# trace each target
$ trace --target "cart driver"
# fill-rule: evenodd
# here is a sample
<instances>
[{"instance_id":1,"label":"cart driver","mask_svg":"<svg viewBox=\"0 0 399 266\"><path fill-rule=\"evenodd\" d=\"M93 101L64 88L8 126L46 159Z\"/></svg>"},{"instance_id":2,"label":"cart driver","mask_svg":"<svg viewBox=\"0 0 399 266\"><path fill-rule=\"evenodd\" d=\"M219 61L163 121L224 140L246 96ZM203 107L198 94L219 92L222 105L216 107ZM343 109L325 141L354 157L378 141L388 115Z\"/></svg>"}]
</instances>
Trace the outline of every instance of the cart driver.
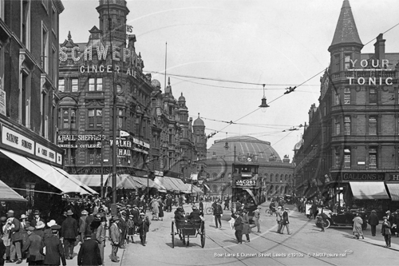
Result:
<instances>
[{"instance_id":1,"label":"cart driver","mask_svg":"<svg viewBox=\"0 0 399 266\"><path fill-rule=\"evenodd\" d=\"M184 221L185 219L185 213L183 207L182 208L181 206L177 208L174 214L175 214L175 221Z\"/></svg>"},{"instance_id":2,"label":"cart driver","mask_svg":"<svg viewBox=\"0 0 399 266\"><path fill-rule=\"evenodd\" d=\"M192 207L192 211L189 216L188 219L193 222L202 220L203 213L199 211L196 205L193 205Z\"/></svg>"}]
</instances>

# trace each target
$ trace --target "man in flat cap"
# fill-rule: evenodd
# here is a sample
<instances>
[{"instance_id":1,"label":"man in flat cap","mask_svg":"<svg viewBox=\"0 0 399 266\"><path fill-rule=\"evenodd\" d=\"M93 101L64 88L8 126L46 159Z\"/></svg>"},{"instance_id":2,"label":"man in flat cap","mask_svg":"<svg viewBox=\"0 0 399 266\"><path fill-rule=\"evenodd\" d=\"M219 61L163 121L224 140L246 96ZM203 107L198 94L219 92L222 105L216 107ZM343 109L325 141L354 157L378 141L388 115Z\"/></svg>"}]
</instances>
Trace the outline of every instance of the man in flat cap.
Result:
<instances>
[{"instance_id":1,"label":"man in flat cap","mask_svg":"<svg viewBox=\"0 0 399 266\"><path fill-rule=\"evenodd\" d=\"M74 252L75 251L73 251L77 236L79 235L78 230L78 222L73 218L73 214L72 210L68 210L66 214L67 214L67 217L63 222L61 226L60 236L63 241L64 245L64 251L66 259L72 259Z\"/></svg>"},{"instance_id":2,"label":"man in flat cap","mask_svg":"<svg viewBox=\"0 0 399 266\"><path fill-rule=\"evenodd\" d=\"M121 233L121 231L118 225L119 221L119 217L117 216L112 216L113 222L110 227L110 236L112 249L110 258L112 262L119 262L117 254L120 243Z\"/></svg>"},{"instance_id":3,"label":"man in flat cap","mask_svg":"<svg viewBox=\"0 0 399 266\"><path fill-rule=\"evenodd\" d=\"M34 233L35 229L33 226L29 226L27 229L28 238L26 244L25 242L23 252L27 251L27 259L28 265L43 265L44 255L40 252L43 247L43 238L40 236Z\"/></svg>"}]
</instances>

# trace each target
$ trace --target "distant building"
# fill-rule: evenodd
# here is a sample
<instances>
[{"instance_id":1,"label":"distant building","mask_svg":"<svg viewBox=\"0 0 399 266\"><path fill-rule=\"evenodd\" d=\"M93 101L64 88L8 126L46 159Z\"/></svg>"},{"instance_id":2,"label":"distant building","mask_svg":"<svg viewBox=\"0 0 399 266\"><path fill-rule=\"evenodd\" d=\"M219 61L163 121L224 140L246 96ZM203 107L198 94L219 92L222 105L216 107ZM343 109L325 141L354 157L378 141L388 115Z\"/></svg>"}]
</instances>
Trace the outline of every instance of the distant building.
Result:
<instances>
[{"instance_id":1,"label":"distant building","mask_svg":"<svg viewBox=\"0 0 399 266\"><path fill-rule=\"evenodd\" d=\"M199 179L205 187L206 194L209 195L222 197L227 196L231 196L232 190L232 164L235 162L251 162L255 164L259 164L259 177L261 181L262 191L264 196L270 198L292 193L293 189L293 177L294 165L290 163L288 156L286 156L282 159L272 146L270 142L264 141L248 136L240 136L236 137L231 137L215 141L213 145L208 150L207 159L201 161L202 169Z\"/></svg>"},{"instance_id":2,"label":"distant building","mask_svg":"<svg viewBox=\"0 0 399 266\"><path fill-rule=\"evenodd\" d=\"M362 53L363 44L360 39L350 5L348 0L344 0L331 45L328 49L330 53L330 66L321 78L319 106L312 105L309 112L309 124L304 127L303 140L296 145L294 161L296 165L295 172L297 188L297 194L309 197L317 196L332 206L359 207L374 208L381 211L390 208L396 208L395 201L399 200L398 187L399 148L398 143L399 128L398 111L398 71L399 53L386 53L385 48L385 40L382 34L378 35L374 44L374 53Z\"/></svg>"}]
</instances>

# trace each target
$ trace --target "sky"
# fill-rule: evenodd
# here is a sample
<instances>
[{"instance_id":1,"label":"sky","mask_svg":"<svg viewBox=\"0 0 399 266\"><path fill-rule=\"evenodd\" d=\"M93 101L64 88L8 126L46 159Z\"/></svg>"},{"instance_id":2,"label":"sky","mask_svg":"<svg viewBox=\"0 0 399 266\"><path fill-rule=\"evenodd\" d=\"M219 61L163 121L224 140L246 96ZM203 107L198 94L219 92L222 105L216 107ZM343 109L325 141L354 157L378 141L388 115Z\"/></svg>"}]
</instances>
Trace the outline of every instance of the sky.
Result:
<instances>
[{"instance_id":1,"label":"sky","mask_svg":"<svg viewBox=\"0 0 399 266\"><path fill-rule=\"evenodd\" d=\"M308 114L311 104L318 106L318 98L320 94L320 78L330 62L328 48L331 44L342 5L343 0L162 0L128 0L127 5L130 11L127 18L127 24L133 27L133 32L136 36L136 51L141 53L144 64L144 73L152 73L153 79L159 80L164 91L165 77L165 59L166 57L166 75L170 80L174 97L178 99L182 93L185 98L190 117L195 120L199 115L206 125L206 135L215 133L208 141L208 148L217 140L242 135L246 135L270 142L281 158L286 154L292 159L294 146L301 138L304 129L298 126L309 122ZM370 53L374 51L375 37L384 32L387 53L399 52L399 26L393 27L399 23L397 0L349 0L362 44L366 44L361 53ZM94 26L99 27L97 8L99 0L62 0L65 9L60 16L60 43L66 39L70 30L74 43L83 43L88 41L90 29ZM264 93L270 108L259 108ZM284 95L285 88L298 86L294 92Z\"/></svg>"}]
</instances>

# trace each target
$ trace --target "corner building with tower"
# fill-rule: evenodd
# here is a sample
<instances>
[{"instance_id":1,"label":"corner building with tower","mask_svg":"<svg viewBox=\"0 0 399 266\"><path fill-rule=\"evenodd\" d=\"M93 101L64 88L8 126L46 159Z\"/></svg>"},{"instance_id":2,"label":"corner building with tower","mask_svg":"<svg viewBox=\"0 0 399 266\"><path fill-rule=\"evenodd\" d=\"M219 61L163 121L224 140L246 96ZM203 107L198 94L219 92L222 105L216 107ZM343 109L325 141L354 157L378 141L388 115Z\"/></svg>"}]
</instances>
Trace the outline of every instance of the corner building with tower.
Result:
<instances>
[{"instance_id":1,"label":"corner building with tower","mask_svg":"<svg viewBox=\"0 0 399 266\"><path fill-rule=\"evenodd\" d=\"M294 148L295 175L297 196L316 197L335 210L345 208L365 208L369 211L374 209L381 214L387 210L399 208L399 107L398 81L399 73L399 53L389 53L385 51L385 40L382 34L377 34L373 53L362 53L363 47L349 1L344 0L331 44L328 49L330 53L330 65L321 78L319 106L313 104L309 111L309 123L305 125L302 139Z\"/></svg>"},{"instance_id":2,"label":"corner building with tower","mask_svg":"<svg viewBox=\"0 0 399 266\"><path fill-rule=\"evenodd\" d=\"M194 167L194 162L197 158L197 147L200 142L193 131L192 119L188 115L188 109L183 94L176 100L173 95L170 79L162 94L160 82L144 72L144 61L135 47L136 37L130 32L132 27L126 24L129 11L125 0L100 0L97 9L99 16L99 28L93 26L89 31L88 41L84 43L75 43L70 32L64 42L60 44L60 75L58 83L59 113L58 145L65 150L64 162L67 171L82 182L93 187L109 186L110 182L109 178L113 171L112 166L116 164L117 179L122 182L124 176L149 177L152 181L157 176L187 179ZM116 145L116 162L113 158L113 149ZM114 105L116 112L116 128L114 124ZM117 134L116 143L113 143L113 133ZM205 138L205 132L197 133Z\"/></svg>"}]
</instances>

